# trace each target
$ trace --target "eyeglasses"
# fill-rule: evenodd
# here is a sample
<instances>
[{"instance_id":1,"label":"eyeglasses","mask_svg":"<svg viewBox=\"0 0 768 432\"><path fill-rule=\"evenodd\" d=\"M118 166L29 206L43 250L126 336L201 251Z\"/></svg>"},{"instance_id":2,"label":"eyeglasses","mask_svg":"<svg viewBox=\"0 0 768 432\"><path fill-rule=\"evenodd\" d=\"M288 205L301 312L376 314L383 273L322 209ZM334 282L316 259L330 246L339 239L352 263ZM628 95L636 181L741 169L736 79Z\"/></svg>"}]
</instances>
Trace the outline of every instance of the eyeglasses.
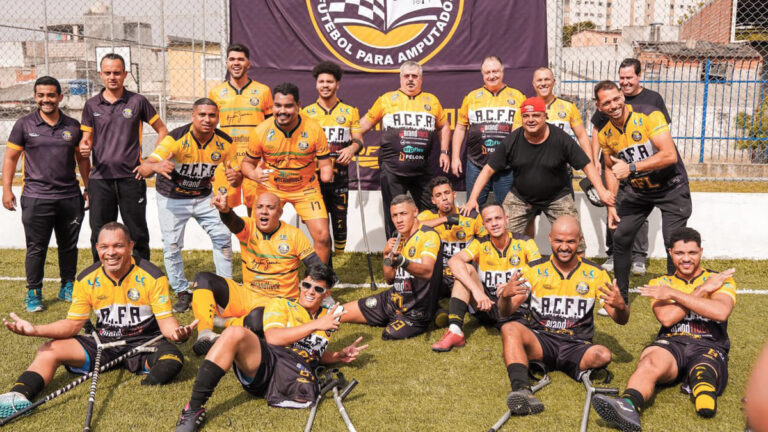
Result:
<instances>
[{"instance_id":1,"label":"eyeglasses","mask_svg":"<svg viewBox=\"0 0 768 432\"><path fill-rule=\"evenodd\" d=\"M302 281L300 285L301 287L302 288L307 290L312 289L318 294L324 294L327 289L325 287L311 283L306 281Z\"/></svg>"}]
</instances>

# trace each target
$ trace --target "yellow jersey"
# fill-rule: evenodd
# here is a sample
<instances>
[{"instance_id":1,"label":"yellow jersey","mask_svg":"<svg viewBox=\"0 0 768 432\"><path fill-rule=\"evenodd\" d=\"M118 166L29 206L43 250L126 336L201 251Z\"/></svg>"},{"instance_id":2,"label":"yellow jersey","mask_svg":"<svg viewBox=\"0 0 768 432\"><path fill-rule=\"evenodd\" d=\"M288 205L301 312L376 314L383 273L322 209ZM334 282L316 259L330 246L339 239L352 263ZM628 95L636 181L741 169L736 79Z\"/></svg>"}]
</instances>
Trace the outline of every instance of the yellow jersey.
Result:
<instances>
[{"instance_id":1,"label":"yellow jersey","mask_svg":"<svg viewBox=\"0 0 768 432\"><path fill-rule=\"evenodd\" d=\"M314 316L306 309L297 302L289 299L276 298L268 301L263 311L263 330L266 331L273 328L291 328L300 326L322 317L328 313L328 309L322 306ZM318 330L293 343L288 348L303 358L311 365L317 366L326 350L331 338L331 333L323 330Z\"/></svg>"},{"instance_id":2,"label":"yellow jersey","mask_svg":"<svg viewBox=\"0 0 768 432\"><path fill-rule=\"evenodd\" d=\"M494 302L498 301L497 284L506 284L516 270L524 268L529 263L542 258L534 240L525 235L506 232L509 239L507 246L502 250L497 249L488 234L473 239L464 250L477 265L477 272L486 294Z\"/></svg>"},{"instance_id":3,"label":"yellow jersey","mask_svg":"<svg viewBox=\"0 0 768 432\"><path fill-rule=\"evenodd\" d=\"M403 314L417 321L424 321L431 320L436 310L440 286L442 278L442 254L441 241L437 231L421 223L416 232L406 241L402 243L398 252L410 261L420 263L425 256L435 260L435 265L431 279L423 279L415 277L402 267L396 269L393 286L390 290L390 298L397 313Z\"/></svg>"},{"instance_id":4,"label":"yellow jersey","mask_svg":"<svg viewBox=\"0 0 768 432\"><path fill-rule=\"evenodd\" d=\"M547 122L560 128L568 134L572 136L575 135L573 129L577 125L583 125L583 119L575 104L556 97L546 108Z\"/></svg>"},{"instance_id":5,"label":"yellow jersey","mask_svg":"<svg viewBox=\"0 0 768 432\"><path fill-rule=\"evenodd\" d=\"M352 136L352 132L360 132L360 119L358 109L342 102L341 100L337 100L336 104L328 111L318 102L312 104L306 107L302 110L303 114L310 118L318 122L324 131L329 148L330 156L334 160L338 157L341 150L351 144Z\"/></svg>"},{"instance_id":6,"label":"yellow jersey","mask_svg":"<svg viewBox=\"0 0 768 432\"><path fill-rule=\"evenodd\" d=\"M440 237L442 242L443 266L443 274L447 276L453 276L448 264L448 260L463 249L475 238L481 236L486 232L482 222L482 217L474 210L470 213L470 217L466 217L459 213L459 225L453 225L443 224L433 227ZM440 216L439 212L434 212L430 210L425 210L418 215L418 220L422 222L439 218Z\"/></svg>"}]
</instances>

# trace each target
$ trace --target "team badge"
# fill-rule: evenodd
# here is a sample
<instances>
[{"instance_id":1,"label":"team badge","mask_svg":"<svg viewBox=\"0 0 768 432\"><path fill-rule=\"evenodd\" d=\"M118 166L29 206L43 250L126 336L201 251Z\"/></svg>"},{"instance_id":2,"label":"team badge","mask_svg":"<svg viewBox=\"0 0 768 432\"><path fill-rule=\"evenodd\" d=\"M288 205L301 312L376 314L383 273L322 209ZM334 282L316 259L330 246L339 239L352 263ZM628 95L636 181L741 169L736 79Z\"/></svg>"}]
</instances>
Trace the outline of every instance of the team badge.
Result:
<instances>
[{"instance_id":1,"label":"team badge","mask_svg":"<svg viewBox=\"0 0 768 432\"><path fill-rule=\"evenodd\" d=\"M516 266L518 266L519 265L521 261L518 255L513 255L510 259L509 261L511 265Z\"/></svg>"},{"instance_id":2,"label":"team badge","mask_svg":"<svg viewBox=\"0 0 768 432\"><path fill-rule=\"evenodd\" d=\"M227 192L227 188L223 186L221 186L218 188L218 192L221 194L226 194Z\"/></svg>"},{"instance_id":3,"label":"team badge","mask_svg":"<svg viewBox=\"0 0 768 432\"><path fill-rule=\"evenodd\" d=\"M303 151L308 149L309 145L307 141L305 140L303 140L298 143L298 148Z\"/></svg>"},{"instance_id":4,"label":"team badge","mask_svg":"<svg viewBox=\"0 0 768 432\"><path fill-rule=\"evenodd\" d=\"M62 139L65 141L71 141L72 139L72 134L70 131L66 131L66 130L62 132Z\"/></svg>"},{"instance_id":5,"label":"team badge","mask_svg":"<svg viewBox=\"0 0 768 432\"><path fill-rule=\"evenodd\" d=\"M397 100L398 98L398 93L393 93L391 97L392 100Z\"/></svg>"},{"instance_id":6,"label":"team badge","mask_svg":"<svg viewBox=\"0 0 768 432\"><path fill-rule=\"evenodd\" d=\"M459 230L456 234L457 239L462 240L463 240L466 238L466 234L463 230Z\"/></svg>"},{"instance_id":7,"label":"team badge","mask_svg":"<svg viewBox=\"0 0 768 432\"><path fill-rule=\"evenodd\" d=\"M429 104L425 104L424 107L425 110L429 112L430 110L431 112L431 106Z\"/></svg>"},{"instance_id":8,"label":"team badge","mask_svg":"<svg viewBox=\"0 0 768 432\"><path fill-rule=\"evenodd\" d=\"M560 111L559 113L558 111L558 116L561 118L565 119L567 116L566 112L562 111Z\"/></svg>"},{"instance_id":9,"label":"team badge","mask_svg":"<svg viewBox=\"0 0 768 432\"><path fill-rule=\"evenodd\" d=\"M213 152L211 155L211 160L215 162L220 160L221 156L222 155L218 152Z\"/></svg>"},{"instance_id":10,"label":"team badge","mask_svg":"<svg viewBox=\"0 0 768 432\"><path fill-rule=\"evenodd\" d=\"M337 116L336 120L338 124L344 124L346 122L346 118L344 116L340 115L338 116Z\"/></svg>"},{"instance_id":11,"label":"team badge","mask_svg":"<svg viewBox=\"0 0 768 432\"><path fill-rule=\"evenodd\" d=\"M135 288L132 288L128 290L127 295L128 298L133 301L138 301L140 297L139 291Z\"/></svg>"},{"instance_id":12,"label":"team badge","mask_svg":"<svg viewBox=\"0 0 768 432\"><path fill-rule=\"evenodd\" d=\"M631 136L634 141L639 142L642 138L642 136L640 132L638 131L634 131Z\"/></svg>"},{"instance_id":13,"label":"team badge","mask_svg":"<svg viewBox=\"0 0 768 432\"><path fill-rule=\"evenodd\" d=\"M160 304L164 304L168 302L169 300L167 296L163 295L161 295L158 299L158 303Z\"/></svg>"},{"instance_id":14,"label":"team badge","mask_svg":"<svg viewBox=\"0 0 768 432\"><path fill-rule=\"evenodd\" d=\"M280 244L277 249L279 253L284 254L288 253L288 252L290 249L289 245L286 243L280 243Z\"/></svg>"},{"instance_id":15,"label":"team badge","mask_svg":"<svg viewBox=\"0 0 768 432\"><path fill-rule=\"evenodd\" d=\"M249 101L252 106L258 106L260 101L258 97L251 97Z\"/></svg>"},{"instance_id":16,"label":"team badge","mask_svg":"<svg viewBox=\"0 0 768 432\"><path fill-rule=\"evenodd\" d=\"M411 247L408 252L409 257L413 257L414 256L416 252L416 248L415 247Z\"/></svg>"},{"instance_id":17,"label":"team badge","mask_svg":"<svg viewBox=\"0 0 768 432\"><path fill-rule=\"evenodd\" d=\"M510 105L515 105L516 101L513 99L508 99L507 102Z\"/></svg>"},{"instance_id":18,"label":"team badge","mask_svg":"<svg viewBox=\"0 0 768 432\"><path fill-rule=\"evenodd\" d=\"M375 308L376 307L378 302L376 297L370 297L368 298L367 298L365 302L365 306L371 309Z\"/></svg>"},{"instance_id":19,"label":"team badge","mask_svg":"<svg viewBox=\"0 0 768 432\"><path fill-rule=\"evenodd\" d=\"M483 91L481 90L479 90L476 94L475 96L477 100L478 99L482 98L483 94Z\"/></svg>"},{"instance_id":20,"label":"team badge","mask_svg":"<svg viewBox=\"0 0 768 432\"><path fill-rule=\"evenodd\" d=\"M133 110L130 108L125 108L124 110L123 108L122 114L124 118L129 119L133 117Z\"/></svg>"},{"instance_id":21,"label":"team badge","mask_svg":"<svg viewBox=\"0 0 768 432\"><path fill-rule=\"evenodd\" d=\"M582 295L586 295L589 291L589 287L587 283L583 282L579 282L577 285L576 290L578 294Z\"/></svg>"},{"instance_id":22,"label":"team badge","mask_svg":"<svg viewBox=\"0 0 768 432\"><path fill-rule=\"evenodd\" d=\"M222 98L226 96L228 92L228 90L227 88L223 88L220 93L220 97L222 97Z\"/></svg>"}]
</instances>

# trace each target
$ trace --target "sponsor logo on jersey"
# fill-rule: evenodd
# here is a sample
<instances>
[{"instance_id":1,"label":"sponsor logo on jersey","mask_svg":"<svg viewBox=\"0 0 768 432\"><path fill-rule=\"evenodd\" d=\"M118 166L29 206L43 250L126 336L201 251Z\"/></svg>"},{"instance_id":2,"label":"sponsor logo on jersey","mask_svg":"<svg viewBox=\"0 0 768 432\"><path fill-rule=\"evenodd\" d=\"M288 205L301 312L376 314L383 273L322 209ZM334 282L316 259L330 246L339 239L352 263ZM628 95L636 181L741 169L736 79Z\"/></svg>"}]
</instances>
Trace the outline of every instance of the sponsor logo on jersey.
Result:
<instances>
[{"instance_id":1,"label":"sponsor logo on jersey","mask_svg":"<svg viewBox=\"0 0 768 432\"><path fill-rule=\"evenodd\" d=\"M219 96L223 98L224 97L227 95L228 91L228 89L227 88L223 88L220 92Z\"/></svg>"},{"instance_id":2,"label":"sponsor logo on jersey","mask_svg":"<svg viewBox=\"0 0 768 432\"><path fill-rule=\"evenodd\" d=\"M132 109L130 108L125 108L124 110L123 108L122 114L124 118L128 119L132 118L134 114Z\"/></svg>"},{"instance_id":3,"label":"sponsor logo on jersey","mask_svg":"<svg viewBox=\"0 0 768 432\"><path fill-rule=\"evenodd\" d=\"M99 279L100 276L96 276L94 280L92 282L89 278L87 281L88 285L92 287L93 288L100 287L101 285Z\"/></svg>"},{"instance_id":4,"label":"sponsor logo on jersey","mask_svg":"<svg viewBox=\"0 0 768 432\"><path fill-rule=\"evenodd\" d=\"M279 253L284 254L288 253L288 252L290 249L289 245L286 243L280 243L280 244L277 249Z\"/></svg>"},{"instance_id":5,"label":"sponsor logo on jersey","mask_svg":"<svg viewBox=\"0 0 768 432\"><path fill-rule=\"evenodd\" d=\"M141 276L141 277L137 274L134 279L136 283L142 286L146 285L145 284L144 282L146 277L145 276Z\"/></svg>"},{"instance_id":6,"label":"sponsor logo on jersey","mask_svg":"<svg viewBox=\"0 0 768 432\"><path fill-rule=\"evenodd\" d=\"M139 291L135 288L130 288L127 293L127 297L131 300L134 301L138 301L140 297Z\"/></svg>"},{"instance_id":7,"label":"sponsor logo on jersey","mask_svg":"<svg viewBox=\"0 0 768 432\"><path fill-rule=\"evenodd\" d=\"M587 271L588 270L582 270L582 275L590 279L594 279L595 277L595 270L591 270Z\"/></svg>"},{"instance_id":8,"label":"sponsor logo on jersey","mask_svg":"<svg viewBox=\"0 0 768 432\"><path fill-rule=\"evenodd\" d=\"M586 295L589 291L589 287L587 283L585 282L580 282L577 284L576 291L581 295Z\"/></svg>"},{"instance_id":9,"label":"sponsor logo on jersey","mask_svg":"<svg viewBox=\"0 0 768 432\"><path fill-rule=\"evenodd\" d=\"M267 134L267 138L266 136L267 141L271 141L274 140L275 135L275 131L274 129L270 129Z\"/></svg>"},{"instance_id":10,"label":"sponsor logo on jersey","mask_svg":"<svg viewBox=\"0 0 768 432\"><path fill-rule=\"evenodd\" d=\"M64 141L71 141L72 139L72 133L69 131L65 131L67 130L63 131L61 136Z\"/></svg>"},{"instance_id":11,"label":"sponsor logo on jersey","mask_svg":"<svg viewBox=\"0 0 768 432\"><path fill-rule=\"evenodd\" d=\"M168 302L169 300L168 296L162 295L158 298L158 303L160 304L164 304Z\"/></svg>"}]
</instances>

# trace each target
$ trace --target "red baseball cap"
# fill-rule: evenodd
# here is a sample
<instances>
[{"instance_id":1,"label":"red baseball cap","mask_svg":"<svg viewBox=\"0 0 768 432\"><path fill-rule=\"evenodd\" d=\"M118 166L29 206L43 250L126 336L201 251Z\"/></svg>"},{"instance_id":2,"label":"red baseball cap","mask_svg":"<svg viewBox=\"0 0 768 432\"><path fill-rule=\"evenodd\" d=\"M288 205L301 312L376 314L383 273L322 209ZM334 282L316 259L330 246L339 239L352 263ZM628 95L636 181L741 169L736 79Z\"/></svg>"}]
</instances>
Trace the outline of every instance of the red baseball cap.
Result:
<instances>
[{"instance_id":1,"label":"red baseball cap","mask_svg":"<svg viewBox=\"0 0 768 432\"><path fill-rule=\"evenodd\" d=\"M532 112L546 112L546 104L541 98L537 97L530 97L523 102L522 107L521 113Z\"/></svg>"}]
</instances>

